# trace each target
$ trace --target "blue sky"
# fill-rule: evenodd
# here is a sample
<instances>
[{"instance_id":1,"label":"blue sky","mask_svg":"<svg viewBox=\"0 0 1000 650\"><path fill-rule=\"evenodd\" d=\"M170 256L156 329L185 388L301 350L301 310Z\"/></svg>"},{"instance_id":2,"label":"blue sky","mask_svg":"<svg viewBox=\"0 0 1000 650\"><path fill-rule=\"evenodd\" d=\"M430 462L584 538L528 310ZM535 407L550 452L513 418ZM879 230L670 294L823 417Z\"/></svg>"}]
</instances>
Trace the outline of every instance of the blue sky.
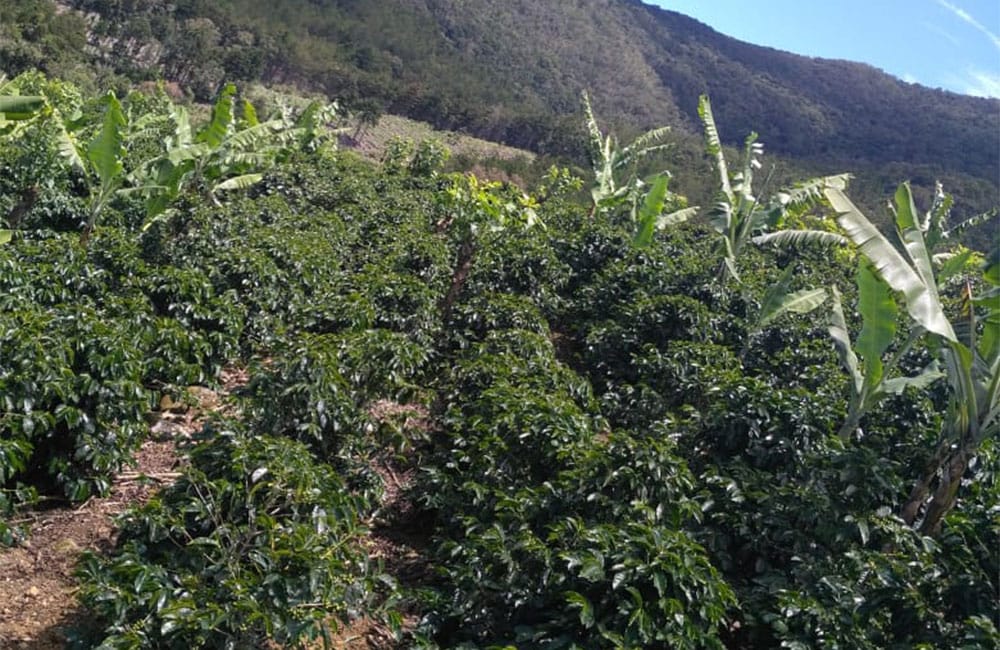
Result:
<instances>
[{"instance_id":1,"label":"blue sky","mask_svg":"<svg viewBox=\"0 0 1000 650\"><path fill-rule=\"evenodd\" d=\"M1000 97L1000 0L645 0L665 8L691 16L720 32L744 41L805 55L865 62L909 82L971 95Z\"/></svg>"}]
</instances>

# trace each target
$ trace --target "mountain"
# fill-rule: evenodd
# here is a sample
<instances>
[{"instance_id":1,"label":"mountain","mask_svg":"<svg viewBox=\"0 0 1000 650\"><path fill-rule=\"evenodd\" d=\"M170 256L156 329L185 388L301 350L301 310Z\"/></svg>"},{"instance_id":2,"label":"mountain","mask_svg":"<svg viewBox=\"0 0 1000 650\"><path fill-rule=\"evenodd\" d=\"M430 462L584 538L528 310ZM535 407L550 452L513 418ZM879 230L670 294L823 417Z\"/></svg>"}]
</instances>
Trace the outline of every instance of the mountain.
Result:
<instances>
[{"instance_id":1,"label":"mountain","mask_svg":"<svg viewBox=\"0 0 1000 650\"><path fill-rule=\"evenodd\" d=\"M80 62L78 53L58 51L61 43L78 43L85 31L91 59L100 67L135 80L163 77L177 81L198 99L209 100L223 79L287 84L328 93L368 112L388 111L504 143L558 155L582 157L579 93L589 89L598 115L624 136L655 126L673 124L681 135L698 133L697 97L708 92L724 139L736 146L749 131L759 132L769 151L797 159L808 169L864 171L876 193L896 184L899 172L926 186L943 175L954 192L971 194L976 205L996 203L1000 169L1000 101L959 95L904 82L865 64L805 57L740 42L688 17L634 0L503 0L119 0L71 0L55 8L46 0L0 0L0 65L9 74L35 64L59 73Z\"/></svg>"}]
</instances>

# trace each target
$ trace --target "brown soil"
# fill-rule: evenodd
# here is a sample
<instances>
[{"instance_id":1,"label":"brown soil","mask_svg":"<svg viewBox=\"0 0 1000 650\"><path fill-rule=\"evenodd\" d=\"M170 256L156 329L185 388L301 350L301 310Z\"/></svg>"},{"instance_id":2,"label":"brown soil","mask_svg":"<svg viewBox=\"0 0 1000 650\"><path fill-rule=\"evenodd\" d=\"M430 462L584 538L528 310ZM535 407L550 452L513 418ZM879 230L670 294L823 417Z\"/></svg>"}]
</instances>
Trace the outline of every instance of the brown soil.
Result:
<instances>
[{"instance_id":1,"label":"brown soil","mask_svg":"<svg viewBox=\"0 0 1000 650\"><path fill-rule=\"evenodd\" d=\"M23 512L15 522L29 525L31 535L19 548L0 548L0 650L55 650L65 647L67 629L85 625L87 617L76 602L76 584L73 573L80 555L85 549L104 553L114 546L116 531L113 519L130 507L145 502L157 490L177 478L178 457L175 443L199 430L207 413L224 409L223 397L233 388L246 383L246 372L238 369L227 369L222 373L223 390L218 393L199 387L192 387L183 403L172 410L155 413L156 421L151 425L152 436L135 455L135 467L121 473L116 479L108 497L91 499L81 505L62 505Z\"/></svg>"},{"instance_id":2,"label":"brown soil","mask_svg":"<svg viewBox=\"0 0 1000 650\"><path fill-rule=\"evenodd\" d=\"M385 572L395 577L403 587L415 587L427 584L433 580L433 574L424 552L429 543L429 528L421 519L421 514L407 496L416 476L416 470L407 464L407 459L388 452L372 461L373 467L383 480L384 492L380 509L371 523L366 544L371 558L383 565ZM402 647L391 631L383 625L363 618L337 634L334 647L371 650L383 650ZM424 406L380 401L369 406L369 414L377 421L396 421L409 436L422 437L432 428L430 414ZM415 628L419 619L418 612L407 610L404 605L402 612L402 635ZM338 641L351 639L352 644L338 645Z\"/></svg>"}]
</instances>

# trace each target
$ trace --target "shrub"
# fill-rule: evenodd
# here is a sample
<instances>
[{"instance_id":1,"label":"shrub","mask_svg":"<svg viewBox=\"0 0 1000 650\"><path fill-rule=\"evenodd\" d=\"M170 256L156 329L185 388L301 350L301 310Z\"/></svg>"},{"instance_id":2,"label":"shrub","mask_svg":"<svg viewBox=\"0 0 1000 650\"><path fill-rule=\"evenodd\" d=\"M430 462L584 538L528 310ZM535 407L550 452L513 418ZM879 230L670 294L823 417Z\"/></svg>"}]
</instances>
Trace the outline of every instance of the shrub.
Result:
<instances>
[{"instance_id":1,"label":"shrub","mask_svg":"<svg viewBox=\"0 0 1000 650\"><path fill-rule=\"evenodd\" d=\"M86 553L79 568L82 602L97 614L104 631L94 643L109 648L260 647L264 639L293 644L305 639L329 638L329 626L375 610L379 576L359 544L364 531L358 519L364 505L346 491L343 481L329 467L315 462L306 447L293 441L253 435L226 427L206 430L203 440L189 451L190 464L179 481L148 503L125 514L116 548L109 558Z\"/></svg>"}]
</instances>

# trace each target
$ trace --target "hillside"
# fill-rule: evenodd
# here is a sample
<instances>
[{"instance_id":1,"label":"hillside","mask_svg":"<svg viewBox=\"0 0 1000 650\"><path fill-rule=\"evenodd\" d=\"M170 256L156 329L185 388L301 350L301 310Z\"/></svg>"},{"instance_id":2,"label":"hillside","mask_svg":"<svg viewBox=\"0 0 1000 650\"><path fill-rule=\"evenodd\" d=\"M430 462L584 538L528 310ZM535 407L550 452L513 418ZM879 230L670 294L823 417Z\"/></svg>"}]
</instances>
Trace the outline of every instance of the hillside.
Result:
<instances>
[{"instance_id":1,"label":"hillside","mask_svg":"<svg viewBox=\"0 0 1000 650\"><path fill-rule=\"evenodd\" d=\"M760 132L773 152L851 166L904 162L971 174L995 182L1000 168L1000 103L911 85L864 64L804 57L736 41L686 16L631 0L587 0L571 3L540 3L528 1L448 0L293 0L280 3L244 0L129 3L100 0L73 0L73 7L100 15L90 42L107 47L108 63L133 77L154 71L181 81L207 101L221 80L259 79L321 87L334 96L377 98L385 109L453 129L464 128L482 137L538 150L566 151L574 148L579 91L590 88L599 114L614 115L619 125L640 129L667 123L695 129L698 94L709 93L734 145L751 129Z\"/></svg>"},{"instance_id":2,"label":"hillside","mask_svg":"<svg viewBox=\"0 0 1000 650\"><path fill-rule=\"evenodd\" d=\"M289 0L279 4L254 0L128 2L105 0L70 0L59 15L46 1L4 2L0 6L5 37L0 40L0 60L11 75L30 65L65 70L68 63L79 64L80 29L88 30L92 53L117 72L135 79L162 76L177 80L202 100L210 100L221 80L282 82L317 88L350 101L377 100L379 109L420 119L440 127L464 129L487 139L551 153L577 151L579 91L590 89L598 114L615 116L616 125L637 130L667 123L695 130L697 95L709 93L732 144L738 144L748 131L757 130L773 152L852 167L899 162L970 174L996 183L1000 167L1000 102L911 85L864 64L804 57L744 43L725 36L688 17L631 0L585 0L571 3L471 0ZM82 13L66 16L69 5Z\"/></svg>"}]
</instances>

